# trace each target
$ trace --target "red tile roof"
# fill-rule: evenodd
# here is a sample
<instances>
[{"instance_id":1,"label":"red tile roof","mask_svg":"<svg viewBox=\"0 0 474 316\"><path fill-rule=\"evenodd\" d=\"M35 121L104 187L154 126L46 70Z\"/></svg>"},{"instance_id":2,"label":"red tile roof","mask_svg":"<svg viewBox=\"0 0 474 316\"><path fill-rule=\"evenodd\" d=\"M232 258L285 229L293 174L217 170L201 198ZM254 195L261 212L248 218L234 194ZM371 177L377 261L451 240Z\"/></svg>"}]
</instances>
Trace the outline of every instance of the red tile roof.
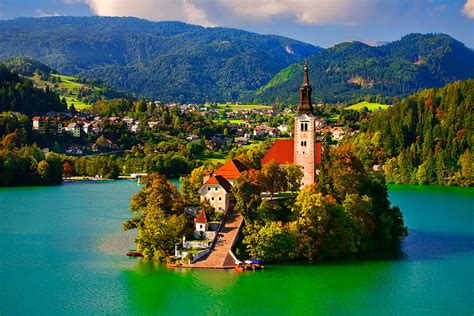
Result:
<instances>
[{"instance_id":1,"label":"red tile roof","mask_svg":"<svg viewBox=\"0 0 474 316\"><path fill-rule=\"evenodd\" d=\"M279 164L283 164L294 163L294 140L290 139L286 139L282 140L276 140L266 154L262 160L262 164L265 164L274 161ZM321 162L321 142L316 142L316 153L315 162L318 166Z\"/></svg>"},{"instance_id":2,"label":"red tile roof","mask_svg":"<svg viewBox=\"0 0 474 316\"><path fill-rule=\"evenodd\" d=\"M206 211L202 210L197 217L195 221L197 223L207 223L207 219L205 213L205 212Z\"/></svg>"},{"instance_id":3,"label":"red tile roof","mask_svg":"<svg viewBox=\"0 0 474 316\"><path fill-rule=\"evenodd\" d=\"M219 175L216 175L211 177L206 181L205 185L206 184L216 184L221 186L227 192L231 192L232 186L224 177Z\"/></svg>"},{"instance_id":4,"label":"red tile roof","mask_svg":"<svg viewBox=\"0 0 474 316\"><path fill-rule=\"evenodd\" d=\"M262 164L265 164L274 161L279 164L286 164L294 162L294 139L284 139L282 140L276 140L266 154L262 160Z\"/></svg>"},{"instance_id":5,"label":"red tile roof","mask_svg":"<svg viewBox=\"0 0 474 316\"><path fill-rule=\"evenodd\" d=\"M218 175L223 177L227 179L237 179L241 174L241 173L247 169L246 166L236 159L232 159L227 161L224 165L217 169L213 174L214 175Z\"/></svg>"},{"instance_id":6,"label":"red tile roof","mask_svg":"<svg viewBox=\"0 0 474 316\"><path fill-rule=\"evenodd\" d=\"M322 164L321 163L321 158L322 154L321 149L322 149L321 142L317 141L319 142L316 142L316 156L315 161L316 159L315 163L318 165Z\"/></svg>"}]
</instances>

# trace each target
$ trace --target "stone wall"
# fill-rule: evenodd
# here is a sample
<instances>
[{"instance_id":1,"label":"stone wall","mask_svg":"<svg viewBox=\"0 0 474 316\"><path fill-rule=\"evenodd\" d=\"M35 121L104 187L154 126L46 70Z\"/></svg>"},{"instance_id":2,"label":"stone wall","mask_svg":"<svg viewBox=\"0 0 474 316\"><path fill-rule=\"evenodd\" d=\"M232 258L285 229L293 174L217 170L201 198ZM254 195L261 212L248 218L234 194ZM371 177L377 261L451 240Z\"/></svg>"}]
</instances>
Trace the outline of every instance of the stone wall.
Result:
<instances>
[{"instance_id":1,"label":"stone wall","mask_svg":"<svg viewBox=\"0 0 474 316\"><path fill-rule=\"evenodd\" d=\"M216 232L214 231L205 231L203 232L199 231L195 231L193 234L195 239L199 239L201 238L201 234L204 238L205 239L209 239L211 240L215 238L216 234Z\"/></svg>"}]
</instances>

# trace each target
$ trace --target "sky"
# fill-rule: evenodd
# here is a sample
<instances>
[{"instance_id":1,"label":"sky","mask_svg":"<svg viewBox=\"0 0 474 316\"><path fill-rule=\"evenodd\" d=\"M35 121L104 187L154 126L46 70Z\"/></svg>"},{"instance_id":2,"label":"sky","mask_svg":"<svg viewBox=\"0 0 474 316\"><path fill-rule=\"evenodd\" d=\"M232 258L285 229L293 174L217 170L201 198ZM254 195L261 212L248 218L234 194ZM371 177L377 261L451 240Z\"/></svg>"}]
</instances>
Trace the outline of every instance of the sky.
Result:
<instances>
[{"instance_id":1,"label":"sky","mask_svg":"<svg viewBox=\"0 0 474 316\"><path fill-rule=\"evenodd\" d=\"M87 16L93 15L106 16L133 16L155 21L177 20L209 27L223 26L242 29L263 34L275 34L289 37L323 47L328 47L344 41L360 40L372 45L397 40L409 33L446 33L474 49L474 0L0 0L0 19L10 19L18 17L40 17L62 15Z\"/></svg>"}]
</instances>

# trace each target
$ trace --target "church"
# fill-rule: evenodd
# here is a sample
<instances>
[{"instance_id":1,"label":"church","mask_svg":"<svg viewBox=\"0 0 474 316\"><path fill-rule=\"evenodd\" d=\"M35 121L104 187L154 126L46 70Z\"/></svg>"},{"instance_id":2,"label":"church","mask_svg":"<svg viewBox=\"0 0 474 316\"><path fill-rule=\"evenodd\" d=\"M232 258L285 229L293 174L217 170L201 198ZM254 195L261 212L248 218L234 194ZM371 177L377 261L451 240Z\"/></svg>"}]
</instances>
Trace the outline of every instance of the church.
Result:
<instances>
[{"instance_id":1,"label":"church","mask_svg":"<svg viewBox=\"0 0 474 316\"><path fill-rule=\"evenodd\" d=\"M308 69L308 65L305 61L303 83L300 89L300 100L294 120L294 138L290 139L276 140L263 158L262 163L263 164L273 161L277 163L281 166L288 164L295 164L301 167L304 175L302 181L302 186L316 183L317 177L321 161L321 142L317 139L316 130L316 118L311 98L312 89L309 82Z\"/></svg>"}]
</instances>

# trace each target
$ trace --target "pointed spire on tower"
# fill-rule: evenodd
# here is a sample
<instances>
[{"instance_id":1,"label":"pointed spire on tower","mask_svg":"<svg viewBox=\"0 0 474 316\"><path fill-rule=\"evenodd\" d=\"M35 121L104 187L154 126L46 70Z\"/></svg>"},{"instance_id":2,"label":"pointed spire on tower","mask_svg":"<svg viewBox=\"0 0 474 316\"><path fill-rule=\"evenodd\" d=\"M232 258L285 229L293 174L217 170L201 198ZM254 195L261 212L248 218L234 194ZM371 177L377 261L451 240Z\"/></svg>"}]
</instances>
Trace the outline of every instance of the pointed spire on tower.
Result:
<instances>
[{"instance_id":1,"label":"pointed spire on tower","mask_svg":"<svg viewBox=\"0 0 474 316\"><path fill-rule=\"evenodd\" d=\"M307 60L305 57L304 66L304 76L302 85L300 89L300 103L297 110L299 114L312 114L313 112L313 107L312 103L311 98L312 89L309 83L308 64Z\"/></svg>"},{"instance_id":2,"label":"pointed spire on tower","mask_svg":"<svg viewBox=\"0 0 474 316\"><path fill-rule=\"evenodd\" d=\"M308 62L306 58L304 60L304 77L302 86L311 86L309 85L308 68Z\"/></svg>"}]
</instances>

